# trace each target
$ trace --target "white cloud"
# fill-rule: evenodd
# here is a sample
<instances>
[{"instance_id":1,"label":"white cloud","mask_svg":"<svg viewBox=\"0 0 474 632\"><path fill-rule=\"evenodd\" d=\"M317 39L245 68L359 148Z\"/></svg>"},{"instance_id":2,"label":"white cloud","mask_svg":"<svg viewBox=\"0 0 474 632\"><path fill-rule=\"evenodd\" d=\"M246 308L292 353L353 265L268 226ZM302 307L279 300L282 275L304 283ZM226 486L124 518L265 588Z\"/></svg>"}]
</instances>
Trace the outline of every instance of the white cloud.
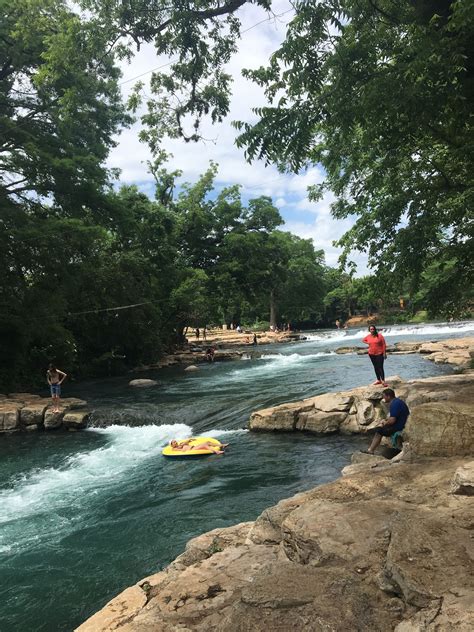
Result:
<instances>
[{"instance_id":1,"label":"white cloud","mask_svg":"<svg viewBox=\"0 0 474 632\"><path fill-rule=\"evenodd\" d=\"M332 246L332 241L339 238L351 225L351 220L337 221L330 216L330 196L317 203L310 203L307 197L307 186L324 181L324 173L321 167L316 165L301 174L282 174L273 166L265 166L262 160L247 164L243 151L235 146L236 131L231 125L231 120L241 120L250 122L256 119L251 109L265 104L263 90L241 76L241 68L255 68L267 64L269 56L283 39L287 24L293 14L290 0L277 0L272 6L274 14L288 13L278 18L259 23L268 18L268 14L254 5L250 5L240 12L243 33L238 52L229 64L229 71L234 79L230 114L223 123L212 126L209 122L205 122L202 129L203 136L209 140L196 143L186 143L180 140L167 140L163 145L173 156L169 167L183 171L182 181L193 182L206 170L211 160L219 164L219 172L216 181L218 187L236 184L242 185L242 192L245 197L271 196L286 219L284 228L302 237L314 239L315 247L325 249L327 264L336 265L340 250ZM146 145L138 141L139 124L135 124L132 128L123 132L119 138L118 146L111 152L108 165L121 168L121 181L128 183L139 183L148 194L151 176L147 172L146 161L152 158ZM143 46L133 59L132 63L123 67L122 88L125 96L130 92L138 75L146 84L151 74L149 71L169 62L166 57L157 57L153 46L148 44ZM365 256L354 256L360 267L359 274L366 273Z\"/></svg>"}]
</instances>

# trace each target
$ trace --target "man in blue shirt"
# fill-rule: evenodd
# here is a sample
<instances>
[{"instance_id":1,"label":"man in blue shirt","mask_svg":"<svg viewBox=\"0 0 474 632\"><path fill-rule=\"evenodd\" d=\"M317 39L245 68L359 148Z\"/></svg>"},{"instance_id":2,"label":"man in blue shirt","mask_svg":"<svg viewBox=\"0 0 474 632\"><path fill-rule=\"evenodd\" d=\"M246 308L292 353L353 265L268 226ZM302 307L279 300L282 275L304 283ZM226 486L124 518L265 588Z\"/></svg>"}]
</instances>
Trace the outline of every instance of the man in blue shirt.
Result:
<instances>
[{"instance_id":1,"label":"man in blue shirt","mask_svg":"<svg viewBox=\"0 0 474 632\"><path fill-rule=\"evenodd\" d=\"M374 437L370 446L366 452L369 454L373 454L381 442L383 436L392 436L395 432L403 430L407 421L410 412L405 402L399 398L396 397L393 389L387 388L382 393L384 402L389 405L389 417L382 423L376 429Z\"/></svg>"}]
</instances>

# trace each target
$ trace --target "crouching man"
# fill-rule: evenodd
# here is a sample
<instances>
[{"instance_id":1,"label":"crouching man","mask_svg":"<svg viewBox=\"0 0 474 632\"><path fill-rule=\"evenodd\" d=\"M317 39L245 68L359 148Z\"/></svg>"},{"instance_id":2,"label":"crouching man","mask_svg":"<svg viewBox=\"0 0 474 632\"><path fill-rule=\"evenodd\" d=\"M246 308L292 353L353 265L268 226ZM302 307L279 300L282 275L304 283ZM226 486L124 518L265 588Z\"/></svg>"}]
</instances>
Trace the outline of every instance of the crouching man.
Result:
<instances>
[{"instance_id":1,"label":"crouching man","mask_svg":"<svg viewBox=\"0 0 474 632\"><path fill-rule=\"evenodd\" d=\"M392 435L396 432L403 430L406 424L410 412L405 402L399 398L396 397L393 389L388 388L383 390L383 399L386 404L389 404L389 417L377 427L371 444L366 453L373 454L380 444L383 436L387 437Z\"/></svg>"}]
</instances>

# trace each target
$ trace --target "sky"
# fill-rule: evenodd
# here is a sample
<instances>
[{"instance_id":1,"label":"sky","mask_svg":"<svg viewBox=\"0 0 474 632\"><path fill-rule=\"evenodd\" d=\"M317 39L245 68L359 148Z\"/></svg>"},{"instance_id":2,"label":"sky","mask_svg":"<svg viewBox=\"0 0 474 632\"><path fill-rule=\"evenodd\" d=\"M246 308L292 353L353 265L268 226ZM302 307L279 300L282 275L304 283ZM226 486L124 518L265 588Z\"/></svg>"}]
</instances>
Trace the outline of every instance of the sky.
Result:
<instances>
[{"instance_id":1,"label":"sky","mask_svg":"<svg viewBox=\"0 0 474 632\"><path fill-rule=\"evenodd\" d=\"M294 14L289 0L273 0L273 13L280 17L271 17L264 10L253 5L246 6L238 12L243 32L238 51L228 66L228 72L233 76L232 97L229 116L222 123L213 125L207 120L202 127L202 137L208 140L192 143L169 139L164 142L164 149L173 155L166 167L171 170L180 169L183 173L180 182L195 182L208 168L210 161L217 162L219 168L215 184L217 189L240 183L243 201L263 195L270 196L285 222L280 229L289 231L303 238L311 238L316 249L324 250L327 265L337 266L340 250L331 244L352 226L353 220L334 220L330 213L331 193L317 203L308 201L307 187L325 179L321 166L315 165L301 174L282 174L273 166L265 166L264 161L255 160L250 164L245 160L244 151L235 146L236 131L230 123L235 120L251 122L257 120L251 109L265 104L263 90L241 75L241 68L257 68L266 64L271 54L284 38L286 26ZM154 192L153 179L147 171L146 162L152 158L148 146L138 140L139 122L118 136L118 146L110 153L109 166L121 169L120 182L136 185L152 198ZM157 57L153 45L144 45L130 63L122 63L122 91L126 98L138 78L145 83L145 94L152 70L169 61L167 57ZM352 258L357 264L357 276L369 273L366 255L354 252Z\"/></svg>"}]
</instances>

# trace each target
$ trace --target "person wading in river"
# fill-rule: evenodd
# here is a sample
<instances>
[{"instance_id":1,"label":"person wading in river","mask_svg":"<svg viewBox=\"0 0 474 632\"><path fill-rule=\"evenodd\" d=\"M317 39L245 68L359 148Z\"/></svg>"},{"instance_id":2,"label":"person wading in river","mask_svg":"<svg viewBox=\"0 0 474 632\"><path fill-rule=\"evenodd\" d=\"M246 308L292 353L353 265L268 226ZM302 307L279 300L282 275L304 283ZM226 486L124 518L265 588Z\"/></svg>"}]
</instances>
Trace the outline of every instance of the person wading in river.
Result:
<instances>
[{"instance_id":1,"label":"person wading in river","mask_svg":"<svg viewBox=\"0 0 474 632\"><path fill-rule=\"evenodd\" d=\"M368 354L372 362L377 379L374 383L374 385L382 385L385 387L389 385L385 382L384 361L387 357L386 352L386 343L384 337L378 332L374 325L370 325L369 330L370 333L361 341L369 346L368 350Z\"/></svg>"},{"instance_id":2,"label":"person wading in river","mask_svg":"<svg viewBox=\"0 0 474 632\"><path fill-rule=\"evenodd\" d=\"M56 413L60 412L59 407L61 391L61 385L64 380L67 376L66 373L56 368L54 364L50 364L46 375L48 383L50 387L53 407L52 412Z\"/></svg>"}]
</instances>

